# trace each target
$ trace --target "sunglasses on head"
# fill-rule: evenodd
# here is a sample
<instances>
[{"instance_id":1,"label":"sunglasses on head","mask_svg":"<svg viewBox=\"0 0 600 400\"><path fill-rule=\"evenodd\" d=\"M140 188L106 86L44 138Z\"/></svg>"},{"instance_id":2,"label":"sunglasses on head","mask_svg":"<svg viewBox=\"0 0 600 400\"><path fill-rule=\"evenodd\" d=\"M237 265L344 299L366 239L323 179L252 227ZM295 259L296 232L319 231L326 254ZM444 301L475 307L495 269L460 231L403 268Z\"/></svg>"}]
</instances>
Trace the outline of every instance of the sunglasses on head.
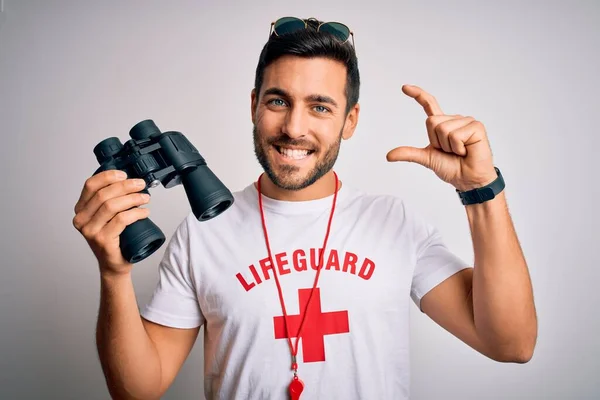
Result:
<instances>
[{"instance_id":1,"label":"sunglasses on head","mask_svg":"<svg viewBox=\"0 0 600 400\"><path fill-rule=\"evenodd\" d=\"M319 21L314 18L302 19L294 17L282 17L271 23L269 37L274 33L278 36L291 33L303 29L307 29L309 20L317 22ZM352 45L354 48L354 36L352 31L344 24L337 22L325 22L318 24L317 29L316 27L317 32L326 32L331 34L343 43L346 43L352 36Z\"/></svg>"}]
</instances>

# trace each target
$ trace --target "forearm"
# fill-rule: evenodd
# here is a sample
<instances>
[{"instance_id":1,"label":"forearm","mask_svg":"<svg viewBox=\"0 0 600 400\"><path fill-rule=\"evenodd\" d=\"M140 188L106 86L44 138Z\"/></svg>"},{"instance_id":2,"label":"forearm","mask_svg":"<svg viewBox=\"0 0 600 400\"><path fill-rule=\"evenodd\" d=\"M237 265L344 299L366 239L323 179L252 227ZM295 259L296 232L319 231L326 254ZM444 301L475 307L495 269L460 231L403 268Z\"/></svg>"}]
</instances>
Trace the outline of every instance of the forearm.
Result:
<instances>
[{"instance_id":1,"label":"forearm","mask_svg":"<svg viewBox=\"0 0 600 400\"><path fill-rule=\"evenodd\" d=\"M508 209L504 191L494 199L480 204L468 205L466 209L474 245L474 265L472 289L474 320L478 337L501 358L513 361L527 361L531 356L537 335L537 323L531 283L528 270Z\"/></svg>"},{"instance_id":2,"label":"forearm","mask_svg":"<svg viewBox=\"0 0 600 400\"><path fill-rule=\"evenodd\" d=\"M127 275L118 278L101 276L101 295L96 338L99 356L108 387L112 397L119 399L152 399L160 397L161 370L159 357L156 349L146 332L140 316L131 277Z\"/></svg>"}]
</instances>

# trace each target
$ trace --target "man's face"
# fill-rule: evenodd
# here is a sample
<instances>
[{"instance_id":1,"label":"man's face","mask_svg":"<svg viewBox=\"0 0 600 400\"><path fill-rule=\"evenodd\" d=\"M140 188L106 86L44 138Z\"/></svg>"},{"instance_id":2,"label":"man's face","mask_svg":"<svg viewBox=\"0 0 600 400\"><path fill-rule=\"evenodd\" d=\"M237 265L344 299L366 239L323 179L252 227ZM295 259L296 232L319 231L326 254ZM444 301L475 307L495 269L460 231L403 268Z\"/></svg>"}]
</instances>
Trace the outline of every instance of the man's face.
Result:
<instances>
[{"instance_id":1,"label":"man's face","mask_svg":"<svg viewBox=\"0 0 600 400\"><path fill-rule=\"evenodd\" d=\"M311 185L331 169L336 161L342 139L348 139L353 133L358 118L358 105L345 116L346 100L345 92L346 82L346 67L338 62L321 58L308 59L290 56L284 56L266 68L260 95L252 91L252 111L254 148L257 159L273 183L281 188L289 190L299 190Z\"/></svg>"}]
</instances>

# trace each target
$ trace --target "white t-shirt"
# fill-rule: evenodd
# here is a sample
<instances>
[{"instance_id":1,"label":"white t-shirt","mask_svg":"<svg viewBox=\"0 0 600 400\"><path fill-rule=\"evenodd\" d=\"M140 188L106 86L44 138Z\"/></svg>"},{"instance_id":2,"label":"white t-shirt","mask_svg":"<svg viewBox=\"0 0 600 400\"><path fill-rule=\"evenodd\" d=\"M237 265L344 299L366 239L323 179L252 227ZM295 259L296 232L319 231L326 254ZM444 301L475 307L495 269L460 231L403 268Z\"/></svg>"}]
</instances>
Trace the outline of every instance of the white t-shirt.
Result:
<instances>
[{"instance_id":1,"label":"white t-shirt","mask_svg":"<svg viewBox=\"0 0 600 400\"><path fill-rule=\"evenodd\" d=\"M301 399L408 399L410 378L409 359L409 307L412 300L418 306L423 295L446 278L469 266L446 248L437 230L406 208L403 201L394 196L366 194L344 183L340 189L324 256L324 263L298 348L298 375L305 385ZM252 184L234 194L235 204L220 216L205 222L198 222L192 213L180 224L167 246L159 268L159 282L151 300L141 311L143 318L171 327L188 328L204 325L205 395L207 399L288 399L288 386L293 376L290 352L277 288L270 265L260 214L256 187ZM315 278L318 253L323 244L333 199L333 195L326 198L303 202L279 201L263 196L263 205L270 244L289 319L291 334L296 334L300 320L298 315L303 311Z\"/></svg>"}]
</instances>

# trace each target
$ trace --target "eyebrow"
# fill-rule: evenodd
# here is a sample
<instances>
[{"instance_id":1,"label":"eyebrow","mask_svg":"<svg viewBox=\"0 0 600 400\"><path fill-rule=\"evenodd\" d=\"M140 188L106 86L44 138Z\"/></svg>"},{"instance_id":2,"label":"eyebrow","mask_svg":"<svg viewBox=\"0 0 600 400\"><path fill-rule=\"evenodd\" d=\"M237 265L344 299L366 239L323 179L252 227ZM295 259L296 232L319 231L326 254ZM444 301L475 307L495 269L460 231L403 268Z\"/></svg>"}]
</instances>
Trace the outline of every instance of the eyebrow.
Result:
<instances>
[{"instance_id":1,"label":"eyebrow","mask_svg":"<svg viewBox=\"0 0 600 400\"><path fill-rule=\"evenodd\" d=\"M305 97L305 100L311 102L316 102L330 104L337 108L338 106L337 102L332 98L328 96L317 94L313 94ZM273 88L266 89L263 96L271 95L275 95L290 98L288 97L292 97L284 90L280 88L276 87L271 87Z\"/></svg>"}]
</instances>

